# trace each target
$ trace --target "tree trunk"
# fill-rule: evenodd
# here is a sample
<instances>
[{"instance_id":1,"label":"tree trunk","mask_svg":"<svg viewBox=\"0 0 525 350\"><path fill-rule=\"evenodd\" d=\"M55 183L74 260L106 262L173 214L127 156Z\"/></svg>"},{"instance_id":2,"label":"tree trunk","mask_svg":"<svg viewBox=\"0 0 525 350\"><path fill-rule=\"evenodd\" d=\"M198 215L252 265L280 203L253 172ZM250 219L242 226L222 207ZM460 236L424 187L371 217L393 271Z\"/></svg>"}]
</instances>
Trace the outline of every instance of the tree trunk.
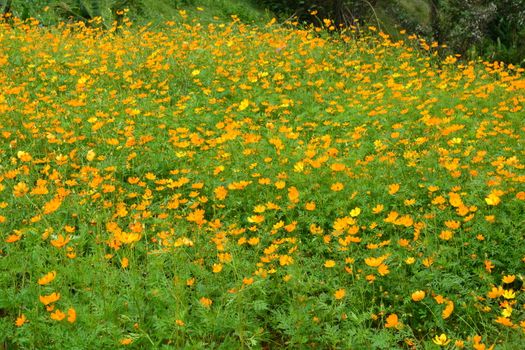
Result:
<instances>
[{"instance_id":1,"label":"tree trunk","mask_svg":"<svg viewBox=\"0 0 525 350\"><path fill-rule=\"evenodd\" d=\"M440 44L442 39L442 35L439 16L440 12L440 0L430 0L430 21L433 40L439 42Z\"/></svg>"}]
</instances>

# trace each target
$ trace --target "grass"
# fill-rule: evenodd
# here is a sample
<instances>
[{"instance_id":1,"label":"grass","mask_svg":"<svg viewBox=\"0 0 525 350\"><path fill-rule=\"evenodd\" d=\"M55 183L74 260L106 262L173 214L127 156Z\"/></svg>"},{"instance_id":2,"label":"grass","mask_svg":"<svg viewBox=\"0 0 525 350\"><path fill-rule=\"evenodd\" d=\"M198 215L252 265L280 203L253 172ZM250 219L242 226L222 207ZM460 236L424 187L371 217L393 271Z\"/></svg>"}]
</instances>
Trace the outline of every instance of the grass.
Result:
<instances>
[{"instance_id":1,"label":"grass","mask_svg":"<svg viewBox=\"0 0 525 350\"><path fill-rule=\"evenodd\" d=\"M201 23L222 22L231 20L231 16L234 15L246 23L254 23L263 24L270 19L268 14L252 2L240 0L130 0L126 1L114 0L13 0L10 5L10 10L13 15L22 19L35 18L43 25L55 25L62 21L76 21L82 19L88 20L100 14L104 24L109 27L116 18L112 13L112 8L116 9L125 8L129 10L126 15L138 25L144 25L149 22L157 23L167 21L173 18L178 14L179 9L183 9L194 17L199 17ZM0 13L4 8L0 2ZM198 9L207 9L204 12Z\"/></svg>"},{"instance_id":2,"label":"grass","mask_svg":"<svg viewBox=\"0 0 525 350\"><path fill-rule=\"evenodd\" d=\"M237 21L201 24L190 10L163 24L136 27L127 22L115 34L77 24L41 28L35 23L2 24L0 31L0 143L0 338L8 349L159 348L329 348L384 349L488 348L517 349L523 343L525 324L523 281L525 251L523 239L524 185L523 70L495 63L439 61L431 45L416 39L395 42L373 30L357 39L352 32L338 34L279 25L250 25Z\"/></svg>"}]
</instances>

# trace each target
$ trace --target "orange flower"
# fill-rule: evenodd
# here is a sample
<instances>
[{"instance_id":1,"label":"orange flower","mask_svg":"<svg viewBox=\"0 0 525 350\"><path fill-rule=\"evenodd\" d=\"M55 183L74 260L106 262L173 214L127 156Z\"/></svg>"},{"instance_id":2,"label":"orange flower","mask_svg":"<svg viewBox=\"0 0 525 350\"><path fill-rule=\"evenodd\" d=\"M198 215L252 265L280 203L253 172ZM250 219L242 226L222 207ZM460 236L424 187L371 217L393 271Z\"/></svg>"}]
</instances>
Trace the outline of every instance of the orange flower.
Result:
<instances>
[{"instance_id":1,"label":"orange flower","mask_svg":"<svg viewBox=\"0 0 525 350\"><path fill-rule=\"evenodd\" d=\"M484 261L485 269L488 270L486 271L490 273L492 272L492 268L496 267L495 266L490 260L486 260Z\"/></svg>"},{"instance_id":2,"label":"orange flower","mask_svg":"<svg viewBox=\"0 0 525 350\"><path fill-rule=\"evenodd\" d=\"M400 325L398 317L396 314L390 314L386 319L385 327L388 328L398 328Z\"/></svg>"},{"instance_id":3,"label":"orange flower","mask_svg":"<svg viewBox=\"0 0 525 350\"><path fill-rule=\"evenodd\" d=\"M15 323L16 327L20 327L26 323L27 321L26 315L22 314L16 319Z\"/></svg>"},{"instance_id":4,"label":"orange flower","mask_svg":"<svg viewBox=\"0 0 525 350\"><path fill-rule=\"evenodd\" d=\"M60 299L60 294L55 292L53 292L53 293L49 295L39 296L39 300L45 305L48 305L57 301Z\"/></svg>"},{"instance_id":5,"label":"orange flower","mask_svg":"<svg viewBox=\"0 0 525 350\"><path fill-rule=\"evenodd\" d=\"M504 291L502 287L500 286L498 287L493 287L487 294L488 297L492 299L498 298L498 297L502 296Z\"/></svg>"},{"instance_id":6,"label":"orange flower","mask_svg":"<svg viewBox=\"0 0 525 350\"><path fill-rule=\"evenodd\" d=\"M50 314L51 319L58 321L62 321L66 316L67 315L60 310L58 308L57 310Z\"/></svg>"},{"instance_id":7,"label":"orange flower","mask_svg":"<svg viewBox=\"0 0 525 350\"><path fill-rule=\"evenodd\" d=\"M29 192L29 188L25 182L20 182L14 186L13 189L13 195L16 197L21 197L25 195L25 194Z\"/></svg>"},{"instance_id":8,"label":"orange flower","mask_svg":"<svg viewBox=\"0 0 525 350\"><path fill-rule=\"evenodd\" d=\"M50 214L54 212L60 207L62 203L62 199L59 196L55 196L54 198L44 204L43 211L44 214Z\"/></svg>"},{"instance_id":9,"label":"orange flower","mask_svg":"<svg viewBox=\"0 0 525 350\"><path fill-rule=\"evenodd\" d=\"M507 275L503 277L503 283L508 284L513 283L515 279L515 275Z\"/></svg>"},{"instance_id":10,"label":"orange flower","mask_svg":"<svg viewBox=\"0 0 525 350\"><path fill-rule=\"evenodd\" d=\"M20 234L11 234L13 235L9 235L5 240L6 243L13 243L21 239L22 235Z\"/></svg>"},{"instance_id":11,"label":"orange flower","mask_svg":"<svg viewBox=\"0 0 525 350\"><path fill-rule=\"evenodd\" d=\"M198 209L193 212L190 213L186 218L187 220L191 222L195 222L199 226L205 223L206 220L204 218L205 211L201 209Z\"/></svg>"},{"instance_id":12,"label":"orange flower","mask_svg":"<svg viewBox=\"0 0 525 350\"><path fill-rule=\"evenodd\" d=\"M223 186L219 186L214 190L214 194L217 199L220 200L224 200L226 197L228 193L228 190Z\"/></svg>"},{"instance_id":13,"label":"orange flower","mask_svg":"<svg viewBox=\"0 0 525 350\"><path fill-rule=\"evenodd\" d=\"M129 338L124 338L120 340L120 344L123 345L129 345L133 343L133 340L132 339L128 337Z\"/></svg>"},{"instance_id":14,"label":"orange flower","mask_svg":"<svg viewBox=\"0 0 525 350\"><path fill-rule=\"evenodd\" d=\"M56 276L56 271L51 271L39 279L38 282L39 285L44 285L48 284L54 280Z\"/></svg>"},{"instance_id":15,"label":"orange flower","mask_svg":"<svg viewBox=\"0 0 525 350\"><path fill-rule=\"evenodd\" d=\"M69 308L67 312L68 318L67 316L67 321L71 323L74 323L76 320L77 316L76 312L74 308Z\"/></svg>"},{"instance_id":16,"label":"orange flower","mask_svg":"<svg viewBox=\"0 0 525 350\"><path fill-rule=\"evenodd\" d=\"M289 200L293 203L298 203L299 201L299 192L296 187L293 186L288 189L288 196Z\"/></svg>"},{"instance_id":17,"label":"orange flower","mask_svg":"<svg viewBox=\"0 0 525 350\"><path fill-rule=\"evenodd\" d=\"M211 299L205 297L201 297L199 300L202 305L207 308L210 308L213 302Z\"/></svg>"},{"instance_id":18,"label":"orange flower","mask_svg":"<svg viewBox=\"0 0 525 350\"><path fill-rule=\"evenodd\" d=\"M446 306L442 313L442 318L445 319L449 318L452 313L454 309L454 304L452 301L448 301Z\"/></svg>"},{"instance_id":19,"label":"orange flower","mask_svg":"<svg viewBox=\"0 0 525 350\"><path fill-rule=\"evenodd\" d=\"M384 205L380 204L376 205L372 210L372 212L375 214L381 213L384 208Z\"/></svg>"},{"instance_id":20,"label":"orange flower","mask_svg":"<svg viewBox=\"0 0 525 350\"><path fill-rule=\"evenodd\" d=\"M345 164L339 163L335 163L331 165L331 170L335 172L341 171L345 170L346 167Z\"/></svg>"},{"instance_id":21,"label":"orange flower","mask_svg":"<svg viewBox=\"0 0 525 350\"><path fill-rule=\"evenodd\" d=\"M396 183L394 184L392 184L388 186L389 190L389 194L392 195L393 195L399 191L400 187L400 185Z\"/></svg>"},{"instance_id":22,"label":"orange flower","mask_svg":"<svg viewBox=\"0 0 525 350\"><path fill-rule=\"evenodd\" d=\"M305 209L309 211L311 211L315 210L316 206L316 203L314 202L307 202L305 205Z\"/></svg>"},{"instance_id":23,"label":"orange flower","mask_svg":"<svg viewBox=\"0 0 525 350\"><path fill-rule=\"evenodd\" d=\"M55 247L59 249L60 249L66 245L70 240L69 236L65 237L61 234L59 235L58 235L57 239L53 240L51 240L51 244Z\"/></svg>"},{"instance_id":24,"label":"orange flower","mask_svg":"<svg viewBox=\"0 0 525 350\"><path fill-rule=\"evenodd\" d=\"M335 299L339 300L345 297L346 293L345 289L343 288L336 290L334 294Z\"/></svg>"},{"instance_id":25,"label":"orange flower","mask_svg":"<svg viewBox=\"0 0 525 350\"><path fill-rule=\"evenodd\" d=\"M386 275L390 272L387 265L385 264L381 264L378 268L378 272L381 276L385 276Z\"/></svg>"},{"instance_id":26,"label":"orange flower","mask_svg":"<svg viewBox=\"0 0 525 350\"><path fill-rule=\"evenodd\" d=\"M500 316L494 321L502 325L508 327L513 327L514 325L510 319L502 316Z\"/></svg>"},{"instance_id":27,"label":"orange flower","mask_svg":"<svg viewBox=\"0 0 525 350\"><path fill-rule=\"evenodd\" d=\"M365 264L371 267L379 267L388 257L388 255L384 255L376 258L373 257L365 258Z\"/></svg>"},{"instance_id":28,"label":"orange flower","mask_svg":"<svg viewBox=\"0 0 525 350\"><path fill-rule=\"evenodd\" d=\"M287 255L283 255L279 257L279 262L281 266L291 265L293 262L293 258Z\"/></svg>"},{"instance_id":29,"label":"orange flower","mask_svg":"<svg viewBox=\"0 0 525 350\"><path fill-rule=\"evenodd\" d=\"M424 259L423 258L423 262L422 260L424 266L428 268L429 267L433 264L434 261L432 257L428 257Z\"/></svg>"},{"instance_id":30,"label":"orange flower","mask_svg":"<svg viewBox=\"0 0 525 350\"><path fill-rule=\"evenodd\" d=\"M426 295L425 291L419 290L412 293L411 298L412 300L418 302L424 299Z\"/></svg>"},{"instance_id":31,"label":"orange flower","mask_svg":"<svg viewBox=\"0 0 525 350\"><path fill-rule=\"evenodd\" d=\"M457 208L463 206L465 206L464 205L460 196L460 195L454 192L450 192L449 195L449 201L451 205L452 206Z\"/></svg>"},{"instance_id":32,"label":"orange flower","mask_svg":"<svg viewBox=\"0 0 525 350\"><path fill-rule=\"evenodd\" d=\"M331 190L335 192L341 191L344 187L344 185L342 183L338 182L331 185Z\"/></svg>"},{"instance_id":33,"label":"orange flower","mask_svg":"<svg viewBox=\"0 0 525 350\"><path fill-rule=\"evenodd\" d=\"M453 237L453 232L449 230L442 230L440 235L439 236L440 239L448 241L449 240Z\"/></svg>"}]
</instances>

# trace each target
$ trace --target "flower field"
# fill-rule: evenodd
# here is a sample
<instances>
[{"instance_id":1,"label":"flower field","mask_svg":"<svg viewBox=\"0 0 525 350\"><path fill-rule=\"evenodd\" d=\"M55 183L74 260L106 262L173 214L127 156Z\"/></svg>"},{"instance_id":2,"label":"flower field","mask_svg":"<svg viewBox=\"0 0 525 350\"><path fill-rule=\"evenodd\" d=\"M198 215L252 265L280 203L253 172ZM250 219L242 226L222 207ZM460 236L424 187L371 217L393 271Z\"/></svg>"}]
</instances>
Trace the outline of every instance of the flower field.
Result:
<instances>
[{"instance_id":1,"label":"flower field","mask_svg":"<svg viewBox=\"0 0 525 350\"><path fill-rule=\"evenodd\" d=\"M0 349L226 348L417 349L520 349L525 340L525 214L525 70L498 63L458 61L455 57L439 58L436 45L411 37L399 42L371 27L362 37L351 31L331 35L329 22L324 30L282 26L272 21L265 26L246 25L234 18L230 23L200 23L183 12L172 22L137 27L126 21L121 29L106 32L79 24L43 27L35 23L0 23Z\"/></svg>"}]
</instances>

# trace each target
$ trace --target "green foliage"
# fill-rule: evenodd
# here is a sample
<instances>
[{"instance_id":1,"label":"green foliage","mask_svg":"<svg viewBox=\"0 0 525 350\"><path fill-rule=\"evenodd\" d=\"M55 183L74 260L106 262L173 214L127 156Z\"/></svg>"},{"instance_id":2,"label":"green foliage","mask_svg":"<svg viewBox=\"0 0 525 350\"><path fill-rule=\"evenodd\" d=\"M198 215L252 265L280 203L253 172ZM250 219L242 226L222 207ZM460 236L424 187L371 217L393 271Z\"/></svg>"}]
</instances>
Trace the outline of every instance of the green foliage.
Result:
<instances>
[{"instance_id":1,"label":"green foliage","mask_svg":"<svg viewBox=\"0 0 525 350\"><path fill-rule=\"evenodd\" d=\"M354 26L359 24L359 21L367 21L374 12L374 5L376 1L358 0L264 0L261 2L277 14L281 14L284 18L292 16L298 19L302 22L308 22L323 25L323 19L331 19L337 27L342 26Z\"/></svg>"},{"instance_id":2,"label":"green foliage","mask_svg":"<svg viewBox=\"0 0 525 350\"><path fill-rule=\"evenodd\" d=\"M215 18L223 20L235 15L245 22L258 22L265 18L262 12L243 0L10 0L3 5L0 0L0 12L7 12L22 19L35 18L45 25L52 25L62 21L67 21L71 22L80 21L105 28L110 28L115 21L121 22L123 16L120 11L127 10L125 16L136 22L142 23L152 21L159 23L172 19L177 15L179 9L186 9L192 12L198 12L203 21L211 21ZM204 7L206 11L196 11L195 7Z\"/></svg>"},{"instance_id":3,"label":"green foliage","mask_svg":"<svg viewBox=\"0 0 525 350\"><path fill-rule=\"evenodd\" d=\"M423 16L415 11L403 11L409 8L408 4L416 4L416 0L398 0L393 2L385 2L390 10L389 15L394 17L401 26L413 32L418 33L428 39L437 41L450 47L447 53L459 53L470 59L474 59L479 56L491 61L499 60L511 63L525 64L525 0L504 0L500 1L480 0L427 0L427 15Z\"/></svg>"},{"instance_id":4,"label":"green foliage","mask_svg":"<svg viewBox=\"0 0 525 350\"><path fill-rule=\"evenodd\" d=\"M276 13L284 14L284 18L295 15L300 21L323 25L322 19L329 18L338 26L356 25L356 18L361 22L376 25L378 21L391 34L395 35L395 28L404 28L429 40L435 40L450 47L448 53L458 53L473 59L480 55L489 60L500 60L516 63L525 63L525 0L504 0L500 1L482 0L379 0L375 1L345 0L318 1L314 0L264 0L263 3ZM317 16L310 15L311 10L317 10Z\"/></svg>"}]
</instances>

